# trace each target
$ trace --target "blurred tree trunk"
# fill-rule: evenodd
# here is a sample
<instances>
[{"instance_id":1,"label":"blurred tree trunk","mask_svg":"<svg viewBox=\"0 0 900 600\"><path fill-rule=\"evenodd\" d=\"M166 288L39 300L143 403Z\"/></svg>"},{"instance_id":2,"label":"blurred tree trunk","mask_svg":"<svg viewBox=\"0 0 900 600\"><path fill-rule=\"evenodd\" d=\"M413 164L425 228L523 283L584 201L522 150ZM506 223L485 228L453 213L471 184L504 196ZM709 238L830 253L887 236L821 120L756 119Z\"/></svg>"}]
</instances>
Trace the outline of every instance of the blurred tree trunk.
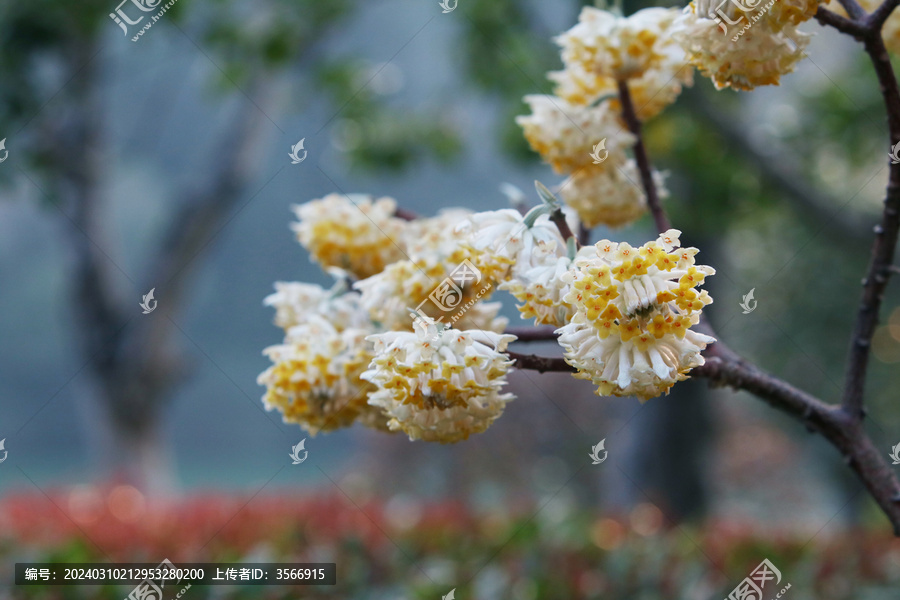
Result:
<instances>
[{"instance_id":1,"label":"blurred tree trunk","mask_svg":"<svg viewBox=\"0 0 900 600\"><path fill-rule=\"evenodd\" d=\"M144 489L164 492L172 483L161 428L165 408L173 390L187 375L186 361L177 350L171 334L178 329L170 319L184 304L194 258L216 234L222 222L256 172L264 113L257 104L260 94L245 94L235 117L227 121L220 147L229 149L218 156L210 177L182 195L161 243L156 247L146 284L136 282L115 262L120 258L109 251L104 226L107 220L101 209L101 186L112 159L107 151L96 45L81 41L67 52L67 66L71 81L60 93L59 110L42 119L42 154L46 157L52 196L70 222L68 241L72 263L72 307L76 314L73 331L90 379L89 401L97 408L88 412L100 421L90 433L97 435L102 459L113 477ZM152 315L141 315L139 300L152 287L166 298Z\"/></svg>"},{"instance_id":2,"label":"blurred tree trunk","mask_svg":"<svg viewBox=\"0 0 900 600\"><path fill-rule=\"evenodd\" d=\"M712 435L712 424L708 387L705 381L689 380L674 386L669 396L655 399L645 406L630 425L634 430L626 463L636 479L631 485L630 496L632 503L651 501L663 511L667 520L674 523L702 518L708 510L707 457Z\"/></svg>"}]
</instances>

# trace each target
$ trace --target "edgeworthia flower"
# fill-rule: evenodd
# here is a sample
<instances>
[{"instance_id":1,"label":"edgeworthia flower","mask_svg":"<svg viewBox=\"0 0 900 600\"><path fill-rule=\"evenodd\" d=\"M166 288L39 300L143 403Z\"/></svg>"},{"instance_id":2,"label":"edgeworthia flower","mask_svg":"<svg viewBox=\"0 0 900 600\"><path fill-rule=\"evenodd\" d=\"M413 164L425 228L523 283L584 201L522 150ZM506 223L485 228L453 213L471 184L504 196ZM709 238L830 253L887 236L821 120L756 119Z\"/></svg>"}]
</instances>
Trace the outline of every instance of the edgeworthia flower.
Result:
<instances>
[{"instance_id":1,"label":"edgeworthia flower","mask_svg":"<svg viewBox=\"0 0 900 600\"><path fill-rule=\"evenodd\" d=\"M323 198L292 207L299 221L291 225L300 242L310 253L312 259L326 267L337 267L347 270L358 278L364 278L380 272L389 264L405 257L399 242L403 235L405 221L393 216L396 209L396 201L386 197L375 200L370 196L355 194L349 195L331 194Z\"/></svg>"},{"instance_id":2,"label":"edgeworthia flower","mask_svg":"<svg viewBox=\"0 0 900 600\"><path fill-rule=\"evenodd\" d=\"M430 318L417 319L414 332L391 332L372 335L367 339L374 342L374 356L368 369L360 376L375 385L377 390L369 395L369 403L383 410L389 419L388 425L391 430L402 430L412 439L450 443L466 440L471 434L483 432L501 415L507 402L513 399L512 394L501 393L512 361L503 353L507 345L515 336L483 331L461 331L439 328Z\"/></svg>"},{"instance_id":3,"label":"edgeworthia flower","mask_svg":"<svg viewBox=\"0 0 900 600\"><path fill-rule=\"evenodd\" d=\"M315 315L326 319L339 331L349 328L363 328L370 327L371 323L367 313L360 303L360 297L358 293L348 291L346 280L339 280L330 290L318 285L299 282L276 282L274 287L276 291L264 299L264 305L274 307L276 311L274 321L275 325L287 330L294 326L306 323L311 316ZM340 276L339 271L333 271L333 275Z\"/></svg>"},{"instance_id":4,"label":"edgeworthia flower","mask_svg":"<svg viewBox=\"0 0 900 600\"><path fill-rule=\"evenodd\" d=\"M324 318L313 315L303 324L291 328L283 344L270 347L263 351L274 364L258 376L258 383L267 387L263 400L266 410L277 410L282 413L284 422L298 424L312 434L348 426L358 421L369 427L386 428L386 420L381 412L367 403L367 394L373 387L359 377L372 358L371 346L364 338L372 331L360 329L346 329L340 332Z\"/></svg>"},{"instance_id":5,"label":"edgeworthia flower","mask_svg":"<svg viewBox=\"0 0 900 600\"><path fill-rule=\"evenodd\" d=\"M558 329L560 345L565 349L565 360L577 369L576 377L590 380L597 386L597 395L636 396L643 401L667 392L675 382L685 379L691 369L705 363L700 352L715 339L689 329L698 322L702 308L713 301L706 291L697 292L695 288L714 272L713 268L694 264L695 248L679 248L679 230L669 230L656 240L635 249L626 243L617 243L603 240L595 245L595 256L578 256L574 268L564 276L571 282L571 288L565 300L573 306L575 313L571 322Z\"/></svg>"},{"instance_id":6,"label":"edgeworthia flower","mask_svg":"<svg viewBox=\"0 0 900 600\"><path fill-rule=\"evenodd\" d=\"M683 47L690 61L706 76L711 78L717 89L728 87L740 90L751 90L762 85L778 85L782 75L792 72L797 64L805 55L804 51L809 42L810 35L796 30L796 24L813 16L818 3L810 2L790 2L769 0L765 5L759 0L733 0L720 4L712 0L694 0L684 11L674 35Z\"/></svg>"},{"instance_id":7,"label":"edgeworthia flower","mask_svg":"<svg viewBox=\"0 0 900 600\"><path fill-rule=\"evenodd\" d=\"M641 185L640 173L634 160L629 159L614 168L599 169L592 166L579 170L560 186L559 194L568 206L575 210L580 220L588 227L603 225L615 228L623 226L633 222L645 214L647 210L646 196ZM664 175L654 170L653 174L660 199L667 198L668 192L664 186Z\"/></svg>"},{"instance_id":8,"label":"edgeworthia flower","mask_svg":"<svg viewBox=\"0 0 900 600\"><path fill-rule=\"evenodd\" d=\"M494 281L503 281L509 279L514 271L524 270L539 265L545 254L565 255L566 243L548 214L549 209L539 205L524 216L516 209L504 209L474 214L459 227L467 236L465 246L469 249L472 261L482 274ZM577 227L573 215L570 211L566 218L570 228Z\"/></svg>"},{"instance_id":9,"label":"edgeworthia flower","mask_svg":"<svg viewBox=\"0 0 900 600\"><path fill-rule=\"evenodd\" d=\"M396 331L411 331L413 324L409 309L415 309L434 319L445 317L444 322L448 323L459 314L455 321L461 326L502 331L506 324L506 319L497 317L500 307L500 303L486 303L480 301L489 296L493 288L491 281L482 275L480 281L470 278L465 282L452 280L451 276L465 265L466 252L462 251L442 261L433 256L420 257L416 261L400 260L390 265L380 273L355 283L353 287L361 292L360 304L368 313L371 319L379 323L384 329Z\"/></svg>"},{"instance_id":10,"label":"edgeworthia flower","mask_svg":"<svg viewBox=\"0 0 900 600\"><path fill-rule=\"evenodd\" d=\"M625 151L632 147L636 138L622 127L618 118L618 113L611 108L608 102L593 106L576 105L557 97L544 95L529 95L524 98L531 108L532 114L516 117L516 122L523 128L523 132L531 147L559 173L567 174L594 163L591 152L595 145L605 139L604 168L612 168L623 163L627 158Z\"/></svg>"},{"instance_id":11,"label":"edgeworthia flower","mask_svg":"<svg viewBox=\"0 0 900 600\"><path fill-rule=\"evenodd\" d=\"M548 74L557 85L554 94L576 105L591 105L604 95L614 96L610 101L614 110L620 110L617 95L617 81L624 79L628 81L638 117L643 120L651 118L677 99L683 86L692 84L692 70L686 62L684 51L671 34L679 14L678 8L650 8L641 10L627 17L592 7L583 7L579 17L579 23L556 39L562 50L564 70Z\"/></svg>"}]
</instances>

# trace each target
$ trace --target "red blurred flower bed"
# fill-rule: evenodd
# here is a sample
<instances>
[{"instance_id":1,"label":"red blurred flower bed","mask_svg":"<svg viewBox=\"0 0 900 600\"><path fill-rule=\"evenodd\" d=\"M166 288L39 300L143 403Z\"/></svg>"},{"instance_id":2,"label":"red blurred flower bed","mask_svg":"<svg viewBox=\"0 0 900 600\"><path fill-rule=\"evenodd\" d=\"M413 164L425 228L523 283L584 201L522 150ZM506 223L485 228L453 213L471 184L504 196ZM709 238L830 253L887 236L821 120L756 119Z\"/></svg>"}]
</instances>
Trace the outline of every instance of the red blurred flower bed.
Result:
<instances>
[{"instance_id":1,"label":"red blurred flower bed","mask_svg":"<svg viewBox=\"0 0 900 600\"><path fill-rule=\"evenodd\" d=\"M579 510L545 511L540 503L523 503L514 509L504 505L477 514L458 502L423 503L409 497L355 500L343 495L233 495L209 493L168 500L148 499L127 485L103 488L83 487L44 494L13 494L0 501L0 599L13 562L158 562L165 558L178 562L336 562L339 575L338 586L302 591L305 598L362 597L374 593L413 598L437 598L456 587L459 598L517 597L539 599L602 598L606 599L724 597L765 557L777 565L798 600L881 600L900 589L900 542L886 531L852 531L836 534L764 533L747 525L711 521L701 529L666 526L659 510L648 503L620 516ZM120 589L69 588L64 595L49 587L17 589L14 597L51 598L118 598ZM290 598L290 588L266 589L243 595L235 590L218 591L216 597ZM488 593L491 585L502 585L510 594ZM191 592L199 600L213 593L199 589Z\"/></svg>"}]
</instances>

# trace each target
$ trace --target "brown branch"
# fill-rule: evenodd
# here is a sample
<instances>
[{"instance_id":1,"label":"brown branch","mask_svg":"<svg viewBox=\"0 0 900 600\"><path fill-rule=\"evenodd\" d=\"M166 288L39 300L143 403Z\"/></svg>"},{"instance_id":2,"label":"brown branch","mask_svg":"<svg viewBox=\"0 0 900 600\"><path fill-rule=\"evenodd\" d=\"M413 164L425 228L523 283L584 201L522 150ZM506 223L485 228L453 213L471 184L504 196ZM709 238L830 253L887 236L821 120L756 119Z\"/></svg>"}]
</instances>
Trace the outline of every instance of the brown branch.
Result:
<instances>
[{"instance_id":1,"label":"brown branch","mask_svg":"<svg viewBox=\"0 0 900 600\"><path fill-rule=\"evenodd\" d=\"M887 19L898 5L900 5L900 0L885 0L876 10L872 12L866 20L866 26L872 30L880 30Z\"/></svg>"},{"instance_id":2,"label":"brown branch","mask_svg":"<svg viewBox=\"0 0 900 600\"><path fill-rule=\"evenodd\" d=\"M852 19L860 21L867 17L867 13L856 0L838 0L838 1Z\"/></svg>"},{"instance_id":3,"label":"brown branch","mask_svg":"<svg viewBox=\"0 0 900 600\"><path fill-rule=\"evenodd\" d=\"M900 536L900 483L860 424L852 419L839 407L830 405L741 359L721 342L717 342L709 348L705 364L691 370L690 376L708 379L713 386L726 386L752 393L776 408L803 422L810 431L819 433L836 447L892 523L895 535ZM562 358L508 352L518 368L546 372L563 372L572 373L576 370Z\"/></svg>"},{"instance_id":4,"label":"brown branch","mask_svg":"<svg viewBox=\"0 0 900 600\"><path fill-rule=\"evenodd\" d=\"M413 211L398 207L394 212L394 216L400 219L407 221L414 221L420 217Z\"/></svg>"},{"instance_id":5,"label":"brown branch","mask_svg":"<svg viewBox=\"0 0 900 600\"><path fill-rule=\"evenodd\" d=\"M561 209L557 209L550 214L550 219L556 226L564 240L571 238L575 239L576 246L580 246L578 239L572 231L567 222L564 214Z\"/></svg>"},{"instance_id":6,"label":"brown branch","mask_svg":"<svg viewBox=\"0 0 900 600\"><path fill-rule=\"evenodd\" d=\"M859 322L853 348L854 359L861 368L861 373L851 368L847 384L854 383L853 394L858 390L859 397L852 396L849 411L846 398L844 407L828 405L817 398L763 371L741 358L719 341L707 348L705 364L692 370L692 376L708 378L713 385L725 385L748 391L804 423L812 431L818 432L840 451L849 465L891 522L895 535L900 536L900 482L862 427L862 384L871 336L877 321L877 315L896 243L900 216L900 167L892 165L884 216L874 245L870 276L866 282ZM619 88L623 117L629 129L637 138L634 150L648 202L658 229L663 232L671 227L667 217L660 204L641 134L641 125L635 113L626 81L620 81ZM880 34L873 36L866 37L866 48L872 57L888 106L892 143L900 142L900 95ZM572 372L573 368L562 359L515 353L509 353L519 368L532 369L541 372ZM702 320L697 329L706 333L713 333L707 322ZM845 0L845 6L857 6L853 0Z\"/></svg>"},{"instance_id":7,"label":"brown branch","mask_svg":"<svg viewBox=\"0 0 900 600\"><path fill-rule=\"evenodd\" d=\"M522 369L536 370L540 373L551 372L562 372L575 373L575 368L566 363L564 359L560 357L546 357L530 354L522 354L514 352L506 352L510 357L516 361L515 366Z\"/></svg>"},{"instance_id":8,"label":"brown branch","mask_svg":"<svg viewBox=\"0 0 900 600\"><path fill-rule=\"evenodd\" d=\"M618 81L619 97L623 118L629 130L637 138L633 149L636 162L640 172L642 184L647 198L647 202L659 233L663 233L672 227L662 207L643 139L641 123L636 114L626 79Z\"/></svg>"},{"instance_id":9,"label":"brown branch","mask_svg":"<svg viewBox=\"0 0 900 600\"><path fill-rule=\"evenodd\" d=\"M579 223L578 234L578 241L581 246L588 246L591 242L591 229L587 227L582 223Z\"/></svg>"},{"instance_id":10,"label":"brown branch","mask_svg":"<svg viewBox=\"0 0 900 600\"><path fill-rule=\"evenodd\" d=\"M708 378L712 385L722 385L750 392L804 423L810 431L818 432L840 451L848 465L856 474L891 522L895 535L900 536L900 483L859 422L849 417L841 407L829 405L744 361L737 362L725 357L732 353L718 342L710 349L713 356L707 357L705 364L692 370L691 376Z\"/></svg>"},{"instance_id":11,"label":"brown branch","mask_svg":"<svg viewBox=\"0 0 900 600\"><path fill-rule=\"evenodd\" d=\"M815 17L823 26L830 26L861 41L867 35L867 30L866 26L861 24L857 21L846 18L819 5Z\"/></svg>"},{"instance_id":12,"label":"brown branch","mask_svg":"<svg viewBox=\"0 0 900 600\"><path fill-rule=\"evenodd\" d=\"M557 337L555 332L556 326L542 326L538 327L530 326L515 326L508 327L504 333L515 335L517 338L516 342L527 342L550 341L555 341Z\"/></svg>"},{"instance_id":13,"label":"brown branch","mask_svg":"<svg viewBox=\"0 0 900 600\"><path fill-rule=\"evenodd\" d=\"M877 325L883 297L891 272L890 268L896 249L900 224L900 165L891 164L889 178L881 223L874 229L876 233L852 339L843 398L843 407L855 418L861 420L864 416L863 404L866 374L870 355L871 341ZM900 89L880 32L875 30L865 41L865 48L873 64L886 105L891 145L900 143Z\"/></svg>"}]
</instances>

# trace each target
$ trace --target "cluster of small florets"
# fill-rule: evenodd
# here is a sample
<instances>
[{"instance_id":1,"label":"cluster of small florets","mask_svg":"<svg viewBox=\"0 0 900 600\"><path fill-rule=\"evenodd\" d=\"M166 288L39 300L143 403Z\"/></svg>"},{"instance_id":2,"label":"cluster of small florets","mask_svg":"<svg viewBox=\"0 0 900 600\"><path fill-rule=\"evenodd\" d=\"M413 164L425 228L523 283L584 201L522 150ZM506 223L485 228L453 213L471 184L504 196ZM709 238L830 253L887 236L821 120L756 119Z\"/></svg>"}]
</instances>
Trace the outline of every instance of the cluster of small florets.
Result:
<instances>
[{"instance_id":1,"label":"cluster of small florets","mask_svg":"<svg viewBox=\"0 0 900 600\"><path fill-rule=\"evenodd\" d=\"M740 90L751 90L762 85L778 85L782 75L790 73L804 56L811 35L797 30L797 26L813 17L819 5L818 0L693 0L686 8L675 30L675 37L685 50L690 61L706 76L711 78L717 89L728 87Z\"/></svg>"},{"instance_id":2,"label":"cluster of small florets","mask_svg":"<svg viewBox=\"0 0 900 600\"><path fill-rule=\"evenodd\" d=\"M783 0L742 35L739 44L721 38L721 6L696 0L684 11L652 7L627 16L586 6L574 27L557 38L564 69L549 75L556 84L555 95L525 97L532 114L517 118L530 145L559 173L568 177L559 190L564 206L543 186L537 187L543 203L527 211L521 207L480 212L455 207L428 218L401 218L394 199L336 193L294 208L298 221L292 227L312 258L338 280L331 290L304 283L280 283L265 303L275 308L275 323L285 330L283 343L264 351L273 363L258 379L266 388L264 405L314 433L357 423L427 441L456 442L488 429L514 397L502 391L513 362L505 349L516 337L505 333L507 320L499 316L500 303L487 301L497 289L513 295L522 318L557 327L557 338L576 377L591 380L599 395L635 395L643 401L665 393L704 361L701 353L714 339L696 331L701 312L713 299L698 288L714 269L695 263L696 248L681 248L677 229L639 247L605 240L579 249L571 232L600 225L616 227L636 221L648 208L636 161L630 155L637 140L624 123L622 90L627 89L638 120L650 119L674 101L692 77L692 61L720 87L749 88L776 81L799 59L806 38L793 29L816 11L814 0ZM644 172L662 192L662 175ZM726 6L724 14L730 22L739 16Z\"/></svg>"},{"instance_id":3,"label":"cluster of small florets","mask_svg":"<svg viewBox=\"0 0 900 600\"><path fill-rule=\"evenodd\" d=\"M684 52L669 32L680 14L677 10L660 8L644 9L628 17L591 7L584 7L578 24L558 37L564 69L547 75L556 83L555 95L525 97L532 114L517 118L530 145L559 173L570 177L558 187L561 197L588 227L603 225L618 227L631 223L646 212L646 200L634 160L628 154L637 139L627 130L621 116L622 106L618 97L620 80L627 83L638 118L649 120L677 98L683 86L691 83L692 70L686 63Z\"/></svg>"},{"instance_id":4,"label":"cluster of small florets","mask_svg":"<svg viewBox=\"0 0 900 600\"><path fill-rule=\"evenodd\" d=\"M544 187L545 202L525 213L510 209L476 213L462 209L447 210L435 217L405 221L383 211L373 219L373 210L397 206L393 199L383 198L376 203L365 197L330 196L297 209L302 221L294 226L311 255L337 279L332 289L299 282L280 282L264 303L275 308L275 323L285 331L283 343L264 350L272 365L258 377L265 388L264 405L314 434L359 423L385 431L402 431L412 439L455 443L487 429L500 415L513 396L502 391L512 363L505 347L517 338L504 333L507 321L497 316L499 303L484 302L494 289L507 290L518 300L521 317L558 326L567 360L598 386L598 393L618 395L632 394L644 399L664 392L703 360L698 353L711 339L690 331L703 307L711 301L707 293L694 290L713 270L693 264L694 249L678 249L677 230L639 248L607 242L575 251L574 239L563 239L558 219L565 219L569 231L579 227L572 211L562 211ZM371 274L377 262L371 256L363 260L355 248L322 252L336 231L323 223L352 222L355 233L345 244L386 248L386 244L373 244L381 226L389 222L396 237L389 241L403 256ZM353 257L354 270L333 267L333 256ZM365 221L354 221L347 216L349 207L365 213Z\"/></svg>"},{"instance_id":5,"label":"cluster of small florets","mask_svg":"<svg viewBox=\"0 0 900 600\"><path fill-rule=\"evenodd\" d=\"M705 363L700 353L713 339L690 329L699 322L701 310L713 300L705 290L698 292L695 288L715 272L711 267L695 264L696 248L679 248L679 230L669 230L657 239L635 249L626 243L618 243L602 240L575 260L574 267L562 277L571 286L564 300L574 306L574 315L570 322L559 329L559 342L566 351L566 361L578 370L577 377L589 379L597 385L597 395L636 396L645 401L666 391L677 381L684 379L688 370Z\"/></svg>"}]
</instances>

